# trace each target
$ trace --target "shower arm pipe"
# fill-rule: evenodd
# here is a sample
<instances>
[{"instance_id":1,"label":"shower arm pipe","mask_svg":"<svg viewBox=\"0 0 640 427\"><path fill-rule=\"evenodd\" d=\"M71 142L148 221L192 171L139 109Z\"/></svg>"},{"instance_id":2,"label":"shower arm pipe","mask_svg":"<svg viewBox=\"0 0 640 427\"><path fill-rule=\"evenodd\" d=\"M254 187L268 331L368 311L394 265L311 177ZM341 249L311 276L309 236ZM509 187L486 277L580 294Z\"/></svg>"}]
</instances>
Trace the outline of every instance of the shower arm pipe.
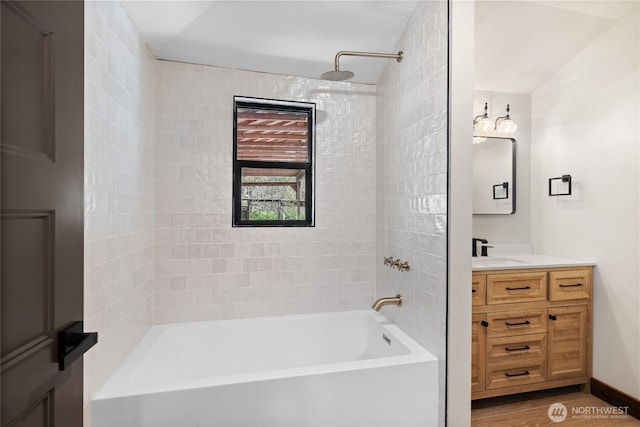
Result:
<instances>
[{"instance_id":1,"label":"shower arm pipe","mask_svg":"<svg viewBox=\"0 0 640 427\"><path fill-rule=\"evenodd\" d=\"M403 52L401 51L395 54L373 53L369 52L347 51L341 51L336 54L335 59L335 70L339 72L339 58L342 56L357 56L364 57L387 58L395 59L399 62L401 62L403 57Z\"/></svg>"}]
</instances>

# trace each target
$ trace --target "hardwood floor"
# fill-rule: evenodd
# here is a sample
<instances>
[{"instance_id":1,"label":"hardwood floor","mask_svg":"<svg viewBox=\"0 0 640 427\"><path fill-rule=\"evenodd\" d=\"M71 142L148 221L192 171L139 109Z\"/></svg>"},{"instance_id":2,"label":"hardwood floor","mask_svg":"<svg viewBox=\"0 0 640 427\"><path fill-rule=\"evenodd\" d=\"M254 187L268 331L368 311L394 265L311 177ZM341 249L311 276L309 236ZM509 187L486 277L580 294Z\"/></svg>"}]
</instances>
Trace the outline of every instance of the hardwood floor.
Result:
<instances>
[{"instance_id":1,"label":"hardwood floor","mask_svg":"<svg viewBox=\"0 0 640 427\"><path fill-rule=\"evenodd\" d=\"M480 400L472 402L471 427L491 427L502 426L506 427L571 426L591 427L595 426L610 427L634 426L640 427L640 421L628 415L608 415L615 411L623 412L592 395L583 392L577 387L565 387L563 388ZM555 403L562 403L567 409L565 421L553 422L548 415L549 407Z\"/></svg>"}]
</instances>

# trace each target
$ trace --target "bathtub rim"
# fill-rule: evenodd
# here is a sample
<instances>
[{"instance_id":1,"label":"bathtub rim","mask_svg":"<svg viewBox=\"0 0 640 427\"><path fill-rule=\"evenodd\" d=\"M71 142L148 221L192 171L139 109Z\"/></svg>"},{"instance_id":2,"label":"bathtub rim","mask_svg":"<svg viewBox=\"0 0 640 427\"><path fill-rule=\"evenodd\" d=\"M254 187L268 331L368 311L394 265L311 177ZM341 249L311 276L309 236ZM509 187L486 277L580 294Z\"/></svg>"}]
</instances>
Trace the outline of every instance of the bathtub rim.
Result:
<instances>
[{"instance_id":1,"label":"bathtub rim","mask_svg":"<svg viewBox=\"0 0 640 427\"><path fill-rule=\"evenodd\" d=\"M352 371L438 361L435 356L415 341L384 315L371 309L336 312L327 312L273 316L163 324L152 326L123 362L105 382L91 400L94 401L202 388L280 379L284 378ZM298 367L274 369L185 380L178 384L146 385L133 385L128 380L133 370L151 349L153 344L164 330L175 327L186 327L211 323L240 324L268 321L279 321L328 317L347 317L355 315L371 317L393 338L409 350L406 354L368 359L329 363Z\"/></svg>"}]
</instances>

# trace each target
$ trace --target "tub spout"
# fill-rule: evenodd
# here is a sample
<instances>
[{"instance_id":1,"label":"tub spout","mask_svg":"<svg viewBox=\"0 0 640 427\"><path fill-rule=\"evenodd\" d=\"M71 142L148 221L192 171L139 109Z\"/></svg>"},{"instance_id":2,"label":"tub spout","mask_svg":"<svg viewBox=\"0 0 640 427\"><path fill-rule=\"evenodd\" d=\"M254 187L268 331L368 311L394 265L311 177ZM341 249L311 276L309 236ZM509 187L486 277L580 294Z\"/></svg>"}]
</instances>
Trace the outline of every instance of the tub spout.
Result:
<instances>
[{"instance_id":1,"label":"tub spout","mask_svg":"<svg viewBox=\"0 0 640 427\"><path fill-rule=\"evenodd\" d=\"M381 298L376 301L375 302L372 307L375 311L380 311L381 308L386 305L394 305L401 306L402 304L402 299L400 294L398 294L394 297L387 297Z\"/></svg>"}]
</instances>

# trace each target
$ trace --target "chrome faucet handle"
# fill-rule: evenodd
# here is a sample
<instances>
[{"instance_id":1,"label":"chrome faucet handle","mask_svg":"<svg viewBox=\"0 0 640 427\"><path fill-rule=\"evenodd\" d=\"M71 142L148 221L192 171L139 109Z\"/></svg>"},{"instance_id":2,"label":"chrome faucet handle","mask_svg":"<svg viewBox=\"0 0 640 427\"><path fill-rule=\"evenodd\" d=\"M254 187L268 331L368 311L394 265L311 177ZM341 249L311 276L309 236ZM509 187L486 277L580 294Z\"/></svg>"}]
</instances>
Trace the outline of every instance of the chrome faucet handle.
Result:
<instances>
[{"instance_id":1,"label":"chrome faucet handle","mask_svg":"<svg viewBox=\"0 0 640 427\"><path fill-rule=\"evenodd\" d=\"M392 266L394 262L394 258L392 257L384 257L384 261L383 264L388 266Z\"/></svg>"},{"instance_id":2,"label":"chrome faucet handle","mask_svg":"<svg viewBox=\"0 0 640 427\"><path fill-rule=\"evenodd\" d=\"M399 270L402 271L409 271L410 269L410 265L408 261L403 261L399 266Z\"/></svg>"}]
</instances>

